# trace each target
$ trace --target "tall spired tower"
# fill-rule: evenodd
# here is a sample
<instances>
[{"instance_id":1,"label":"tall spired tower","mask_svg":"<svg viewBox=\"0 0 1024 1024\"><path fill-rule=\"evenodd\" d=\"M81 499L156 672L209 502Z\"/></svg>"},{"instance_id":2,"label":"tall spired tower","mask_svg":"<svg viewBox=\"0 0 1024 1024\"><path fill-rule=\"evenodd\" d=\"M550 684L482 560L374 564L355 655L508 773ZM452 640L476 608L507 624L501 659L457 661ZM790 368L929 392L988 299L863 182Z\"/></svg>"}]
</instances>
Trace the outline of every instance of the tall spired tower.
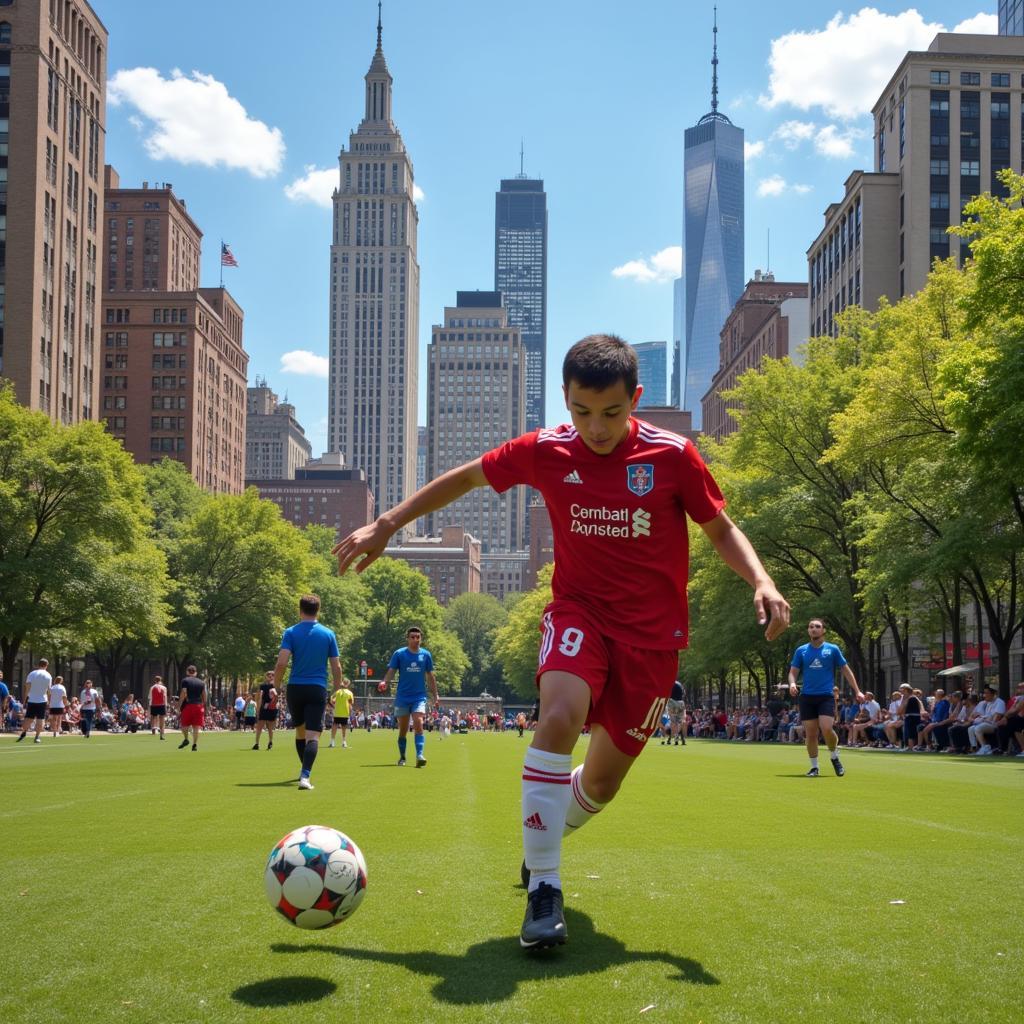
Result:
<instances>
[{"instance_id":1,"label":"tall spired tower","mask_svg":"<svg viewBox=\"0 0 1024 1024\"><path fill-rule=\"evenodd\" d=\"M417 441L419 271L417 260L417 212L413 197L413 167L400 134L392 119L392 79L383 53L380 6L378 2L377 47L365 80L365 114L339 155L340 182L333 196L333 238L331 249L330 349L328 449L342 453L350 467L364 470L379 513L395 505L415 490Z\"/></svg>"},{"instance_id":2,"label":"tall spired tower","mask_svg":"<svg viewBox=\"0 0 1024 1024\"><path fill-rule=\"evenodd\" d=\"M682 390L681 407L692 412L694 428L701 427L701 398L706 392L719 365L720 331L744 288L744 132L718 110L717 16L714 25L711 111L685 132L684 155L685 200L683 289L685 294L685 323L681 349L682 365L676 365Z\"/></svg>"}]
</instances>

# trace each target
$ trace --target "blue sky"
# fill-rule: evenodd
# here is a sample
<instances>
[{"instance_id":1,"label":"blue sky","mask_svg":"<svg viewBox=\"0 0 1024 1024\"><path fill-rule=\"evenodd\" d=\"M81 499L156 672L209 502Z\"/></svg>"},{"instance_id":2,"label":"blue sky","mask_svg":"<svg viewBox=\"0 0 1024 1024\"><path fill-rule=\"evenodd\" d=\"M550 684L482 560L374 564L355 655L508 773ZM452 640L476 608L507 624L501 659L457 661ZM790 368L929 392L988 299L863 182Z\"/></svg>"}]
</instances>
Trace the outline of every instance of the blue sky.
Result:
<instances>
[{"instance_id":1,"label":"blue sky","mask_svg":"<svg viewBox=\"0 0 1024 1024\"><path fill-rule=\"evenodd\" d=\"M518 173L520 137L525 139L525 172L545 179L549 211L548 422L563 420L557 372L566 348L587 333L607 329L636 342L671 338L673 277L677 276L681 241L683 132L710 108L711 8L672 0L519 0L514 5L462 0L385 0L384 49L395 82L394 115L414 162L419 211L421 381L430 331L459 289L492 288L494 194L501 179ZM282 19L283 5L262 0L179 0L169 8L126 0L93 0L110 34L107 156L126 186L169 181L205 234L202 283L219 283L218 240L229 240L241 268L225 270L225 283L244 308L250 378L262 374L279 394L287 392L318 454L325 444L330 172L337 173L337 153L362 117L363 78L375 47L375 0L299 0ZM719 2L720 108L746 132L746 273L765 265L769 229L772 268L780 279L806 280L805 252L852 169L872 166L869 107L907 49L923 49L941 29L995 32L995 0L839 8L781 0L773 5Z\"/></svg>"}]
</instances>

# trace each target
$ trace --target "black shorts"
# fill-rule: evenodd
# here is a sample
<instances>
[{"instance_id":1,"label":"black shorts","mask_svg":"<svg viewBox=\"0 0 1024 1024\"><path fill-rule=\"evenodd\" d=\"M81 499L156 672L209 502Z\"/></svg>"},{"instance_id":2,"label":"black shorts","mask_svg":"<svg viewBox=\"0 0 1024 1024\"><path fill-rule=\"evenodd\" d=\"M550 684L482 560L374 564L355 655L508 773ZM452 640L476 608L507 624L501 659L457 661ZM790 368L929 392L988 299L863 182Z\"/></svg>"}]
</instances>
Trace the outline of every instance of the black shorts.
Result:
<instances>
[{"instance_id":1,"label":"black shorts","mask_svg":"<svg viewBox=\"0 0 1024 1024\"><path fill-rule=\"evenodd\" d=\"M263 709L259 712L258 719L259 721L268 722L276 722L277 720L278 714L276 709Z\"/></svg>"},{"instance_id":2,"label":"black shorts","mask_svg":"<svg viewBox=\"0 0 1024 1024\"><path fill-rule=\"evenodd\" d=\"M830 694L811 695L801 694L799 700L800 721L814 720L821 716L835 717L835 702L834 695Z\"/></svg>"},{"instance_id":3,"label":"black shorts","mask_svg":"<svg viewBox=\"0 0 1024 1024\"><path fill-rule=\"evenodd\" d=\"M43 719L47 718L48 708L47 704L44 700L43 702L27 702L25 706L25 719Z\"/></svg>"},{"instance_id":4,"label":"black shorts","mask_svg":"<svg viewBox=\"0 0 1024 1024\"><path fill-rule=\"evenodd\" d=\"M244 716L244 711L237 711L234 712L235 716L236 724L242 724Z\"/></svg>"},{"instance_id":5,"label":"black shorts","mask_svg":"<svg viewBox=\"0 0 1024 1024\"><path fill-rule=\"evenodd\" d=\"M166 705L152 705L150 708L150 717L166 716Z\"/></svg>"},{"instance_id":6,"label":"black shorts","mask_svg":"<svg viewBox=\"0 0 1024 1024\"><path fill-rule=\"evenodd\" d=\"M334 717L333 721L335 725L347 727L349 723L349 719L348 715L343 717Z\"/></svg>"},{"instance_id":7,"label":"black shorts","mask_svg":"<svg viewBox=\"0 0 1024 1024\"><path fill-rule=\"evenodd\" d=\"M323 731L327 700L327 688L318 684L290 684L286 691L287 703L293 726L303 725L307 730L318 732Z\"/></svg>"}]
</instances>

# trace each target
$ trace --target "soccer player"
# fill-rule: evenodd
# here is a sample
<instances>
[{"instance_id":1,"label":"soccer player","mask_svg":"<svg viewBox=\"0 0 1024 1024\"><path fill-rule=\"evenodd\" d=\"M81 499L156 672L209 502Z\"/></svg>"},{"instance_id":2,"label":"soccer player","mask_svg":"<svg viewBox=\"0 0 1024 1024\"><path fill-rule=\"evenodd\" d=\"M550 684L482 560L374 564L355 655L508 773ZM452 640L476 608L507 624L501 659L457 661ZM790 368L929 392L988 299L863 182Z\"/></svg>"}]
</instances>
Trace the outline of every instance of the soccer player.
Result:
<instances>
[{"instance_id":1,"label":"soccer player","mask_svg":"<svg viewBox=\"0 0 1024 1024\"><path fill-rule=\"evenodd\" d=\"M552 521L555 547L554 599L543 614L538 679L541 714L525 757L522 775L522 826L529 893L519 944L532 950L566 942L560 863L562 837L595 817L614 796L657 725L677 674L678 650L687 646L688 516L699 524L724 561L752 586L755 615L773 641L789 624L789 608L743 533L723 511L725 501L692 442L633 417L640 395L635 350L614 335L593 335L573 345L563 362L563 392L572 423L523 435L438 478L369 525L353 532L335 548L341 572L357 559L359 572L381 555L394 531L424 514L442 508L475 487L490 486L500 493L519 483L541 491ZM586 722L590 722L590 740L583 764L572 770L572 751Z\"/></svg>"},{"instance_id":2,"label":"soccer player","mask_svg":"<svg viewBox=\"0 0 1024 1024\"><path fill-rule=\"evenodd\" d=\"M163 684L161 676L156 675L149 692L149 704L151 731L154 736L159 730L159 736L162 742L165 738L165 726L167 707L167 687Z\"/></svg>"},{"instance_id":3,"label":"soccer player","mask_svg":"<svg viewBox=\"0 0 1024 1024\"><path fill-rule=\"evenodd\" d=\"M85 679L80 695L81 711L80 725L84 738L90 738L97 710L101 700L99 692L94 686L91 679Z\"/></svg>"},{"instance_id":4,"label":"soccer player","mask_svg":"<svg viewBox=\"0 0 1024 1024\"><path fill-rule=\"evenodd\" d=\"M425 739L423 729L428 683L434 705L438 705L438 694L431 652L421 647L422 632L419 626L410 626L406 634L407 646L396 650L393 654L383 681L385 694L397 671L399 680L396 692L394 708L399 727L398 746L399 753L398 766L404 766L406 762L407 736L411 717L413 727L417 769L427 764L424 754Z\"/></svg>"},{"instance_id":5,"label":"soccer player","mask_svg":"<svg viewBox=\"0 0 1024 1024\"><path fill-rule=\"evenodd\" d=\"M265 681L260 685L257 700L257 717L254 750L259 750L260 736L265 726L268 732L268 751L272 748L274 730L276 726L278 717L278 692L274 684L274 671L267 671L265 675Z\"/></svg>"},{"instance_id":6,"label":"soccer player","mask_svg":"<svg viewBox=\"0 0 1024 1024\"><path fill-rule=\"evenodd\" d=\"M834 691L835 673L838 669L854 691L857 703L864 703L867 699L860 689L853 672L839 647L824 640L826 629L822 619L815 617L808 622L809 642L797 648L792 658L789 676L789 690L791 698L798 696L797 679L802 673L802 685L799 702L800 718L804 728L806 749L811 763L806 777L818 777L819 729L826 742L834 772L838 776L844 775L845 771L838 754L838 736L834 730L836 707Z\"/></svg>"},{"instance_id":7,"label":"soccer player","mask_svg":"<svg viewBox=\"0 0 1024 1024\"><path fill-rule=\"evenodd\" d=\"M673 685L672 693L667 702L666 709L669 715L670 723L670 735L666 740L677 745L686 745L685 730L685 714L684 693L682 685L678 680Z\"/></svg>"},{"instance_id":8,"label":"soccer player","mask_svg":"<svg viewBox=\"0 0 1024 1024\"><path fill-rule=\"evenodd\" d=\"M48 708L48 694L53 679L48 671L48 659L40 658L35 669L27 677L28 693L21 733L16 742L20 742L26 737L30 721L35 721L34 743L41 743L40 737Z\"/></svg>"},{"instance_id":9,"label":"soccer player","mask_svg":"<svg viewBox=\"0 0 1024 1024\"><path fill-rule=\"evenodd\" d=\"M59 736L61 731L61 721L67 710L67 693L62 676L55 676L51 684L48 693L50 728L55 739Z\"/></svg>"},{"instance_id":10,"label":"soccer player","mask_svg":"<svg viewBox=\"0 0 1024 1024\"><path fill-rule=\"evenodd\" d=\"M340 726L342 737L341 748L347 748L347 737L351 712L354 696L348 679L343 679L341 688L337 689L331 699L331 704L333 709L331 739L329 745L332 749L335 745L335 740L337 732Z\"/></svg>"},{"instance_id":11,"label":"soccer player","mask_svg":"<svg viewBox=\"0 0 1024 1024\"><path fill-rule=\"evenodd\" d=\"M342 676L339 652L335 633L317 621L321 604L319 596L307 593L299 601L300 621L284 631L274 673L273 686L279 690L285 669L291 659L291 669L286 695L290 715L296 731L296 750L302 766L298 783L299 790L313 790L310 774L318 752L319 738L323 729L327 700L327 666L329 661L335 688L341 688Z\"/></svg>"},{"instance_id":12,"label":"soccer player","mask_svg":"<svg viewBox=\"0 0 1024 1024\"><path fill-rule=\"evenodd\" d=\"M189 730L192 735L192 750L196 752L200 728L204 727L208 697L205 683L197 674L195 665L188 665L186 676L182 678L179 693L180 725L184 738L179 745L179 750L189 746Z\"/></svg>"}]
</instances>

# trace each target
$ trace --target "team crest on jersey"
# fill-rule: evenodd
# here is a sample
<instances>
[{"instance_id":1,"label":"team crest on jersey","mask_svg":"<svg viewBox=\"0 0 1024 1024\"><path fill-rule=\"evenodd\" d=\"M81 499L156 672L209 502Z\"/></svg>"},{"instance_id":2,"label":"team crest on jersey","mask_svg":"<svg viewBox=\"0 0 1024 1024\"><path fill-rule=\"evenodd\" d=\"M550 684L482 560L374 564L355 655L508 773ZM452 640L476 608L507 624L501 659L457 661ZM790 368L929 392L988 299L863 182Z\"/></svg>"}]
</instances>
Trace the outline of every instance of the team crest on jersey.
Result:
<instances>
[{"instance_id":1,"label":"team crest on jersey","mask_svg":"<svg viewBox=\"0 0 1024 1024\"><path fill-rule=\"evenodd\" d=\"M627 467L627 485L630 491L641 497L648 493L654 487L654 464L632 464Z\"/></svg>"}]
</instances>

